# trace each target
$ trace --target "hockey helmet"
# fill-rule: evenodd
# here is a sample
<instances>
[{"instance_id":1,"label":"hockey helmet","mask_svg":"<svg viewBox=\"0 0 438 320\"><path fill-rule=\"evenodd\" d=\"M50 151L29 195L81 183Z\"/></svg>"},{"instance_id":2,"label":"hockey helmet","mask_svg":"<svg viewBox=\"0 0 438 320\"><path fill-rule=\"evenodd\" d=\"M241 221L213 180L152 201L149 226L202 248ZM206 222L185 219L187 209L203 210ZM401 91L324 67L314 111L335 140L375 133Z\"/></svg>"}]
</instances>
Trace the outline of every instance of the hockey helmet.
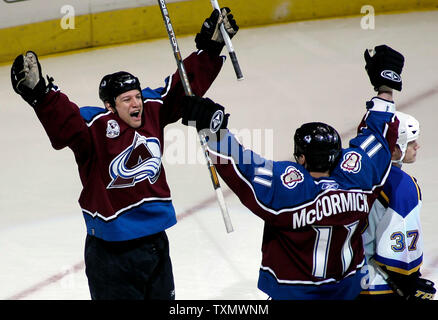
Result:
<instances>
[{"instance_id":1,"label":"hockey helmet","mask_svg":"<svg viewBox=\"0 0 438 320\"><path fill-rule=\"evenodd\" d=\"M141 92L141 87L138 78L129 73L124 71L120 71L112 74L105 75L102 79L99 86L99 95L100 99L104 102L109 102L113 107L117 96L125 92L136 89Z\"/></svg>"},{"instance_id":2,"label":"hockey helmet","mask_svg":"<svg viewBox=\"0 0 438 320\"><path fill-rule=\"evenodd\" d=\"M395 114L399 120L398 137L396 144L398 145L400 149L402 154L400 159L394 162L402 162L405 156L408 143L415 140L419 138L420 129L419 122L412 116L408 114L398 111L396 111Z\"/></svg>"},{"instance_id":3,"label":"hockey helmet","mask_svg":"<svg viewBox=\"0 0 438 320\"><path fill-rule=\"evenodd\" d=\"M307 169L310 171L320 172L331 171L338 161L342 152L342 148L341 139L337 131L332 127L324 123L318 122L313 122L304 124L296 130L294 137L294 154L296 161L300 155L304 155L306 159Z\"/></svg>"}]
</instances>

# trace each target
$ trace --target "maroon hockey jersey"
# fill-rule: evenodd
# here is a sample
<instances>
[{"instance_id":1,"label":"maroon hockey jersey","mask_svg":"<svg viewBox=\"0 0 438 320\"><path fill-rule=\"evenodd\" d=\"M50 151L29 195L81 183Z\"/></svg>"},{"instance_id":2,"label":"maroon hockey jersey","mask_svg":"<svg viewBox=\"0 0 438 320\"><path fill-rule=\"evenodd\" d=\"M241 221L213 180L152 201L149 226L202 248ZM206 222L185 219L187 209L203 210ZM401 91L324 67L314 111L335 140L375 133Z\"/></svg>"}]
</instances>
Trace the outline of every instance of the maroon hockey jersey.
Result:
<instances>
[{"instance_id":1,"label":"maroon hockey jersey","mask_svg":"<svg viewBox=\"0 0 438 320\"><path fill-rule=\"evenodd\" d=\"M176 219L169 188L161 161L163 150L163 134L165 125L178 121L181 117L181 99L185 95L178 71L166 79L164 87L152 90L148 88L142 90L144 102L143 123L138 129L131 128L116 115L103 108L93 107L78 108L65 94L54 88L50 91L41 103L34 108L55 150L70 147L74 153L83 187L79 200L89 234L110 241L117 241L133 239L159 232L175 224ZM218 74L223 64L223 57L213 56L204 51L199 51L186 58L184 62L194 95L203 96Z\"/></svg>"},{"instance_id":2,"label":"maroon hockey jersey","mask_svg":"<svg viewBox=\"0 0 438 320\"><path fill-rule=\"evenodd\" d=\"M233 134L228 131L219 143L212 139L208 144L208 149L219 174L245 206L265 221L262 249L262 260L260 269L258 287L274 299L354 299L361 290L360 284L362 276L360 270L364 263L363 245L361 233L365 227L369 210L367 199L377 187L383 185L391 166L391 152L397 138L398 121L394 115L395 105L391 102L374 97L367 105L367 111L357 136L350 140L348 148L342 150L342 156L329 177L314 178L301 164L290 161L274 161L266 159L240 144Z\"/></svg>"}]
</instances>

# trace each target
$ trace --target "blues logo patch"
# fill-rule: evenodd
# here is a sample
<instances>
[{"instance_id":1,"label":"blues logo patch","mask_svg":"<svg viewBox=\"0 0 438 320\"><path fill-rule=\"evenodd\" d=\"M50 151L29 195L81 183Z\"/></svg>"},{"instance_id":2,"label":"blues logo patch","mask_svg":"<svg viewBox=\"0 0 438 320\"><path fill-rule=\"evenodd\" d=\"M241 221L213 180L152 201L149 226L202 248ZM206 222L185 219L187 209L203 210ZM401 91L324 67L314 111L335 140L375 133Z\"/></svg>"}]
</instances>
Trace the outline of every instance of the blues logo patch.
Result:
<instances>
[{"instance_id":1,"label":"blues logo patch","mask_svg":"<svg viewBox=\"0 0 438 320\"><path fill-rule=\"evenodd\" d=\"M289 166L281 176L281 178L283 185L289 189L291 189L295 188L298 184L304 181L304 177L302 173L299 170L292 166Z\"/></svg>"},{"instance_id":2,"label":"blues logo patch","mask_svg":"<svg viewBox=\"0 0 438 320\"><path fill-rule=\"evenodd\" d=\"M361 170L361 166L362 156L358 153L354 151L349 151L351 152L348 152L344 155L343 160L340 166L342 170L351 173L357 173Z\"/></svg>"}]
</instances>

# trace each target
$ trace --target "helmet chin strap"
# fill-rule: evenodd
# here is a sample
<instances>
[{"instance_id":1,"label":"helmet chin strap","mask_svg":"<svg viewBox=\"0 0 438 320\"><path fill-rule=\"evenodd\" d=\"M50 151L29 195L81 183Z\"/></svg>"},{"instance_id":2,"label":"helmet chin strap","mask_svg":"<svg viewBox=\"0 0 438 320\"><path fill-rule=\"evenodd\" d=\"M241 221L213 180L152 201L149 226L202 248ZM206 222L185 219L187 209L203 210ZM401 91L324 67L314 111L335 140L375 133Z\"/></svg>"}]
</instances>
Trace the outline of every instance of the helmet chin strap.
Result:
<instances>
[{"instance_id":1,"label":"helmet chin strap","mask_svg":"<svg viewBox=\"0 0 438 320\"><path fill-rule=\"evenodd\" d=\"M392 160L392 164L400 168L401 168L403 164L402 160Z\"/></svg>"},{"instance_id":2,"label":"helmet chin strap","mask_svg":"<svg viewBox=\"0 0 438 320\"><path fill-rule=\"evenodd\" d=\"M110 100L105 101L104 104L105 108L112 112L113 114L117 114L117 110L115 106L115 99L114 97L113 101L108 101ZM109 106L106 105L108 104Z\"/></svg>"},{"instance_id":3,"label":"helmet chin strap","mask_svg":"<svg viewBox=\"0 0 438 320\"><path fill-rule=\"evenodd\" d=\"M116 107L116 101L115 103L116 98L115 96L113 103L110 103L111 108L113 113L116 115L118 114Z\"/></svg>"},{"instance_id":4,"label":"helmet chin strap","mask_svg":"<svg viewBox=\"0 0 438 320\"><path fill-rule=\"evenodd\" d=\"M400 159L396 160L391 160L392 164L398 166L398 167L402 167L404 156L405 158L406 150L402 150L402 148L401 147L397 145L399 148L401 152L401 156Z\"/></svg>"}]
</instances>

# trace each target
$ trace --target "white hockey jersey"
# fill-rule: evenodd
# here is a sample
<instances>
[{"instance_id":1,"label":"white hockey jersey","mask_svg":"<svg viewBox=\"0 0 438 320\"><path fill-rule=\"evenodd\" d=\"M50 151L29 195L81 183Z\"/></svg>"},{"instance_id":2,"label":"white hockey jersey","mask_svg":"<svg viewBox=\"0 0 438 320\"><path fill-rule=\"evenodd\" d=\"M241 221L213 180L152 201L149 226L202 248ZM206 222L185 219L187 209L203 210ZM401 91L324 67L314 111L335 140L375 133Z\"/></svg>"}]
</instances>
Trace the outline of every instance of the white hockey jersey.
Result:
<instances>
[{"instance_id":1,"label":"white hockey jersey","mask_svg":"<svg viewBox=\"0 0 438 320\"><path fill-rule=\"evenodd\" d=\"M423 260L423 239L420 220L420 212L422 204L422 198L420 189L415 179L396 166L392 166L389 176L381 192L371 208L369 216L369 225L363 235L364 249L367 260L373 257L377 264L384 266L387 270L399 273L403 275L409 275L419 270ZM362 294L389 294L393 292L388 284L371 264L367 265L369 273L369 280Z\"/></svg>"}]
</instances>

